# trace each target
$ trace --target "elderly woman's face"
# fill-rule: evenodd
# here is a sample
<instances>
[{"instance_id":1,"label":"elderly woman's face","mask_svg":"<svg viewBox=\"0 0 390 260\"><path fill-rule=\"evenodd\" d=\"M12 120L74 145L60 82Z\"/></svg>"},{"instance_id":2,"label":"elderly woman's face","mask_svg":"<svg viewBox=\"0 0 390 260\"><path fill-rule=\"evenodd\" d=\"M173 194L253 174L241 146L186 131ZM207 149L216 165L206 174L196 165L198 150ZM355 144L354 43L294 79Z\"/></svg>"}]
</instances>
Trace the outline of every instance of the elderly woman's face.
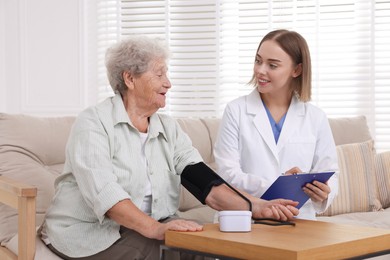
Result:
<instances>
[{"instance_id":1,"label":"elderly woman's face","mask_svg":"<svg viewBox=\"0 0 390 260\"><path fill-rule=\"evenodd\" d=\"M167 67L164 59L156 59L150 63L148 70L136 79L135 95L136 94L139 101L143 100L142 104L149 108L161 108L165 106L166 94L171 86L170 82L167 75Z\"/></svg>"}]
</instances>

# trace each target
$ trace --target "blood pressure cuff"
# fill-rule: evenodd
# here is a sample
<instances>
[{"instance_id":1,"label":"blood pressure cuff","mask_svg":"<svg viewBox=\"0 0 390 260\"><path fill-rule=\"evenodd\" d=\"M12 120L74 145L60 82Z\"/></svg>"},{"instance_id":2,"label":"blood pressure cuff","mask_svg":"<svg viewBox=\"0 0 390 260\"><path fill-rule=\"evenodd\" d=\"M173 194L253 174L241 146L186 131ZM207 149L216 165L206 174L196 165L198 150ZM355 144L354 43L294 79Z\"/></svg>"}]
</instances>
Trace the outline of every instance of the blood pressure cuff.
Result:
<instances>
[{"instance_id":1,"label":"blood pressure cuff","mask_svg":"<svg viewBox=\"0 0 390 260\"><path fill-rule=\"evenodd\" d=\"M181 175L181 182L184 187L199 200L202 204L206 204L205 201L206 198L210 192L213 186L218 186L225 183L223 179L204 163L200 162L193 165L189 165L185 167Z\"/></svg>"}]
</instances>

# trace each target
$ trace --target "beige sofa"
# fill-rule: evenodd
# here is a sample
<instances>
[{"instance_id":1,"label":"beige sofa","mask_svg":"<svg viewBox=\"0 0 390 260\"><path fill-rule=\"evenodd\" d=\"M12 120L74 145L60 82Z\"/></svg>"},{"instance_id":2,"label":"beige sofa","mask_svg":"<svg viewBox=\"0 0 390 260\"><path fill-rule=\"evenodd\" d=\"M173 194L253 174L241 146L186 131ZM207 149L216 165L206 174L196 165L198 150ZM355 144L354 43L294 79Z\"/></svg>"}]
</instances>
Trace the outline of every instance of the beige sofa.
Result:
<instances>
[{"instance_id":1,"label":"beige sofa","mask_svg":"<svg viewBox=\"0 0 390 260\"><path fill-rule=\"evenodd\" d=\"M32 259L35 253L35 259L44 260L59 259L46 248L39 239L35 239L36 229L41 223L48 205L54 192L53 182L62 169L64 161L64 148L74 117L61 117L43 118L24 115L0 114L0 243L0 259L20 259ZM340 166L340 193L330 208L323 214L319 216L319 220L358 225L365 225L390 229L390 151L376 154L367 125L364 117L329 119L337 146ZM191 138L195 147L199 150L206 163L214 168L214 159L212 151L219 125L220 119L177 119L182 128ZM180 216L205 222L213 222L215 211L201 204L183 188L180 205Z\"/></svg>"}]
</instances>

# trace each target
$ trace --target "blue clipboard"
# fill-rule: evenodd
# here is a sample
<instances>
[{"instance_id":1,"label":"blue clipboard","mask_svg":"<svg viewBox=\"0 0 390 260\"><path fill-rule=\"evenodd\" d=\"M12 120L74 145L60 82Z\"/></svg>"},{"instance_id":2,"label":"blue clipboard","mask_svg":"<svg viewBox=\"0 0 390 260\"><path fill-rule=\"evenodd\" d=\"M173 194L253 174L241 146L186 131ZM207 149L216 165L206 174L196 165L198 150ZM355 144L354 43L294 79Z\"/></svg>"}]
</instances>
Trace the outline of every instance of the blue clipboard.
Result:
<instances>
[{"instance_id":1,"label":"blue clipboard","mask_svg":"<svg viewBox=\"0 0 390 260\"><path fill-rule=\"evenodd\" d=\"M315 180L325 183L335 172L323 172L319 173L303 173L295 175L289 175L279 176L276 180L267 190L261 197L261 199L269 200L276 199L280 199L280 198L293 200L299 202L297 207L298 209L304 205L309 198L303 191L302 188L305 184L313 182Z\"/></svg>"}]
</instances>

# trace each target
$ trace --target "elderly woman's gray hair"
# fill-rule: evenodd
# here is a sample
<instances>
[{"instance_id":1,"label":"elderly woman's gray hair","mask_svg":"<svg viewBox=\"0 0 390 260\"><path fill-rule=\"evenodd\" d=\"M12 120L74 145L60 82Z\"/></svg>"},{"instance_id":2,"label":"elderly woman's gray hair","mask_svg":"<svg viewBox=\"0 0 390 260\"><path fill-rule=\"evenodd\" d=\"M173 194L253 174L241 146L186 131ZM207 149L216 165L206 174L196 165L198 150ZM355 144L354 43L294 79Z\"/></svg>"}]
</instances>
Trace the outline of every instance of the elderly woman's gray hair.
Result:
<instances>
[{"instance_id":1,"label":"elderly woman's gray hair","mask_svg":"<svg viewBox=\"0 0 390 260\"><path fill-rule=\"evenodd\" d=\"M160 39L147 37L148 36L131 36L120 41L109 48L107 50L105 58L108 79L111 86L115 93L124 93L128 90L123 78L123 72L128 71L131 75L138 76L147 71L150 63L153 60L161 58L167 60L169 53L167 46Z\"/></svg>"}]
</instances>

